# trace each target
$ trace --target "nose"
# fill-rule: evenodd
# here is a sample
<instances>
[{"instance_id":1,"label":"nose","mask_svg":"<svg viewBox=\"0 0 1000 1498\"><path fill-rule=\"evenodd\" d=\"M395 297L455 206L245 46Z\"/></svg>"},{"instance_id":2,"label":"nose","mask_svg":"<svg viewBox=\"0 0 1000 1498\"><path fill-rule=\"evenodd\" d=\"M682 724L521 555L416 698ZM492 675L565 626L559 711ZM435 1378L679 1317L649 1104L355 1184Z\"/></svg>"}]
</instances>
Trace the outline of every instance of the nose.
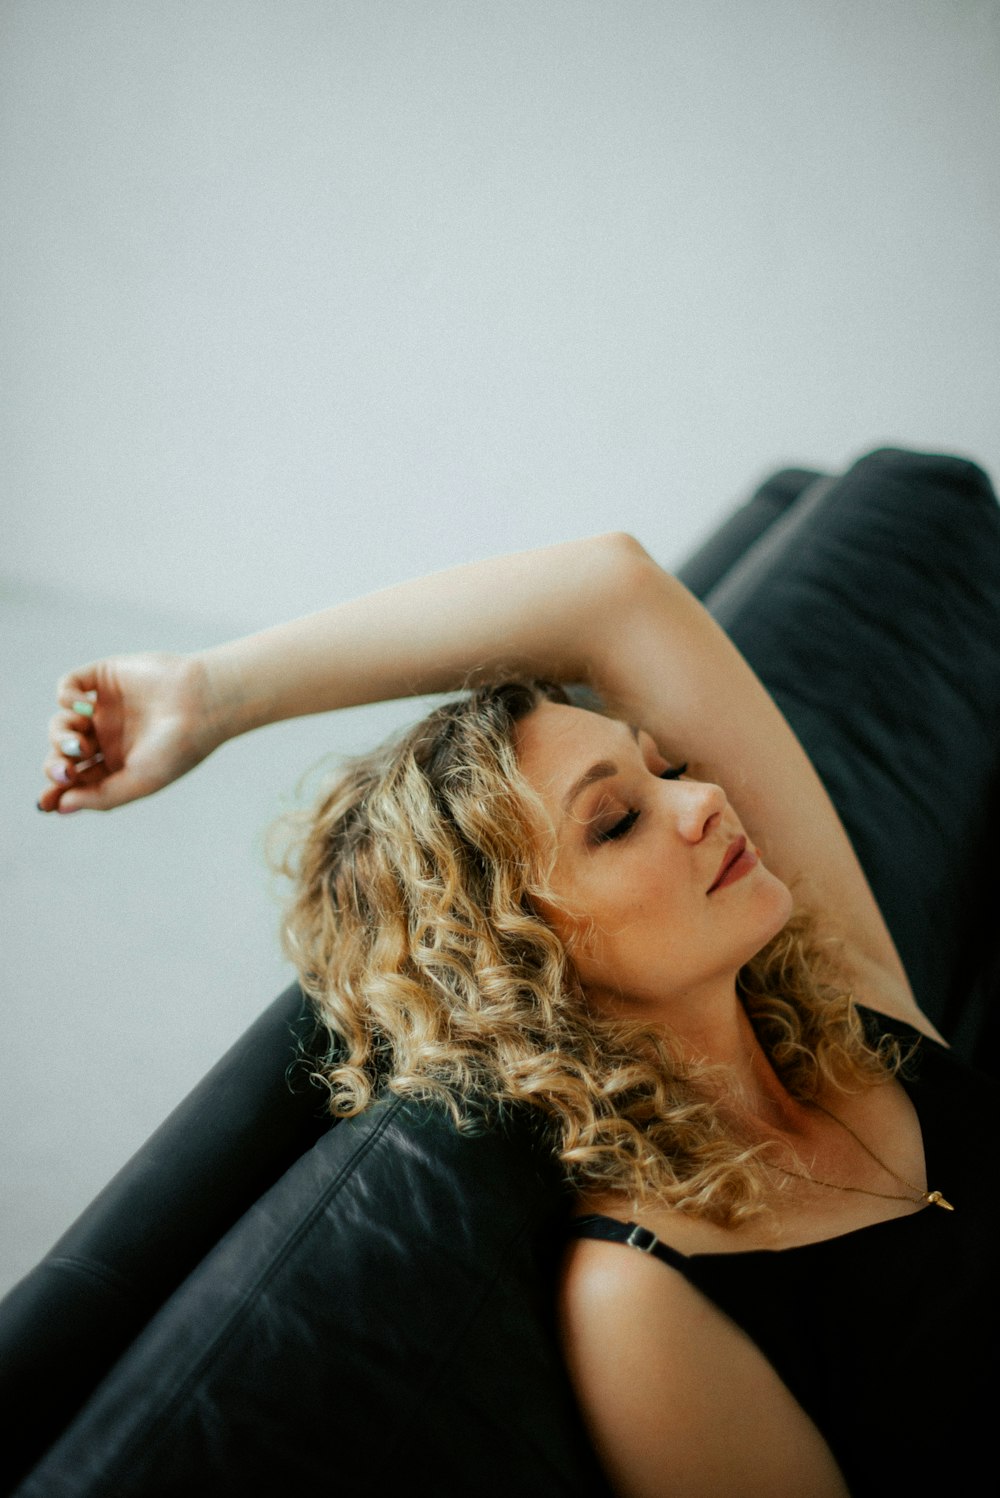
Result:
<instances>
[{"instance_id":1,"label":"nose","mask_svg":"<svg viewBox=\"0 0 1000 1498\"><path fill-rule=\"evenodd\" d=\"M685 841L694 844L700 842L719 823L728 804L726 794L720 786L710 782L688 781L674 782L676 788L683 793L678 806L678 829Z\"/></svg>"}]
</instances>

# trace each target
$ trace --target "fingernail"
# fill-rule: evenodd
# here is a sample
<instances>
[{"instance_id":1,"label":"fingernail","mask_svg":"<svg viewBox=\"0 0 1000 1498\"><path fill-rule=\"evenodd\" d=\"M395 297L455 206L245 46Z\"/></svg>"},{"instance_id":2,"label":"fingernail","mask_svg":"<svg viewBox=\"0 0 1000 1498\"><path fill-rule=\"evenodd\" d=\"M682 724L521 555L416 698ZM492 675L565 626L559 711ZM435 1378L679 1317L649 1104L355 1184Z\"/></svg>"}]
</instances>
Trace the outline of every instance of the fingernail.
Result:
<instances>
[{"instance_id":1,"label":"fingernail","mask_svg":"<svg viewBox=\"0 0 1000 1498\"><path fill-rule=\"evenodd\" d=\"M75 700L72 705L73 709L77 714L85 716L89 718L94 716L94 707L92 702L85 700Z\"/></svg>"},{"instance_id":2,"label":"fingernail","mask_svg":"<svg viewBox=\"0 0 1000 1498\"><path fill-rule=\"evenodd\" d=\"M42 812L45 812L45 808L42 804L40 800L36 802L37 809Z\"/></svg>"},{"instance_id":3,"label":"fingernail","mask_svg":"<svg viewBox=\"0 0 1000 1498\"><path fill-rule=\"evenodd\" d=\"M83 751L80 739L76 735L68 734L60 738L58 745L60 752L69 758L78 758L82 757Z\"/></svg>"},{"instance_id":4,"label":"fingernail","mask_svg":"<svg viewBox=\"0 0 1000 1498\"><path fill-rule=\"evenodd\" d=\"M64 764L60 764L53 767L52 774L52 778L59 784L64 786L69 784L71 780L71 766Z\"/></svg>"}]
</instances>

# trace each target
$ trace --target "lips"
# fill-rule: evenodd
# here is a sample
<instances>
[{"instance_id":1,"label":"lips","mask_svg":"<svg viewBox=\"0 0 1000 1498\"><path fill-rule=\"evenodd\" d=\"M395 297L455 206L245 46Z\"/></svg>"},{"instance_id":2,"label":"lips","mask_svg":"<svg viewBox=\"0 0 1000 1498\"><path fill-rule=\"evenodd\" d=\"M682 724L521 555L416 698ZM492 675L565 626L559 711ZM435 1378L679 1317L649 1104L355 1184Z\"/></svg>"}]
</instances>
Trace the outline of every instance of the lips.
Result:
<instances>
[{"instance_id":1,"label":"lips","mask_svg":"<svg viewBox=\"0 0 1000 1498\"><path fill-rule=\"evenodd\" d=\"M746 836L740 836L733 840L727 849L714 881L707 890L709 894L726 884L740 877L754 867L758 860L755 851L748 848Z\"/></svg>"}]
</instances>

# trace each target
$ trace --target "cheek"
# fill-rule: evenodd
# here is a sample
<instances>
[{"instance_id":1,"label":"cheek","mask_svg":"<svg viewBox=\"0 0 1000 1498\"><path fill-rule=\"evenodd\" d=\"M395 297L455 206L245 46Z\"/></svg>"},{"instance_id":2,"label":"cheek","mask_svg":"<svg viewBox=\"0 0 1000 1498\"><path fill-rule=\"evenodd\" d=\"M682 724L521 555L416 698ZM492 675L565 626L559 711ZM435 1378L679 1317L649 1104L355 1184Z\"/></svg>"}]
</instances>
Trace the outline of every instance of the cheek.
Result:
<instances>
[{"instance_id":1,"label":"cheek","mask_svg":"<svg viewBox=\"0 0 1000 1498\"><path fill-rule=\"evenodd\" d=\"M559 906L539 906L540 912L565 943L596 950L604 939L624 938L652 927L665 927L678 921L689 922L696 913L691 907L691 893L679 873L655 860L622 857L617 860L613 872L595 871L591 877L558 880L553 876L552 887L560 902Z\"/></svg>"},{"instance_id":2,"label":"cheek","mask_svg":"<svg viewBox=\"0 0 1000 1498\"><path fill-rule=\"evenodd\" d=\"M616 913L609 909L607 899L595 901L591 892L581 890L578 882L561 886L554 876L550 886L558 897L558 905L539 897L533 901L536 911L561 941L580 982L585 985L596 976L604 956L607 930L621 924Z\"/></svg>"},{"instance_id":3,"label":"cheek","mask_svg":"<svg viewBox=\"0 0 1000 1498\"><path fill-rule=\"evenodd\" d=\"M700 925L706 914L701 893L692 888L689 870L638 844L633 850L619 850L613 869L593 867L582 874L555 866L549 884L559 903L555 904L538 897L534 903L539 914L561 940L582 984L601 984L611 974L633 973L684 955L691 944L700 945L709 937Z\"/></svg>"},{"instance_id":4,"label":"cheek","mask_svg":"<svg viewBox=\"0 0 1000 1498\"><path fill-rule=\"evenodd\" d=\"M536 911L560 940L571 958L577 959L586 949L592 934L593 922L586 916L575 912L570 913L560 905L554 905L542 899L534 900Z\"/></svg>"}]
</instances>

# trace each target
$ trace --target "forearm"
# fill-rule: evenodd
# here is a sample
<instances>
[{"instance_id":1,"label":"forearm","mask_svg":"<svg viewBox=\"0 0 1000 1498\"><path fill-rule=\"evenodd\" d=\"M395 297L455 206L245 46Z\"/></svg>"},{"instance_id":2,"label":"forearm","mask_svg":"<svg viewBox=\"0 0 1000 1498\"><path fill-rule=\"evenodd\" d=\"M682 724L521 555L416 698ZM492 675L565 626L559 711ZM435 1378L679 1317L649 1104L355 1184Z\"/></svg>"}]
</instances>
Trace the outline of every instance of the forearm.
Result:
<instances>
[{"instance_id":1,"label":"forearm","mask_svg":"<svg viewBox=\"0 0 1000 1498\"><path fill-rule=\"evenodd\" d=\"M198 658L206 673L220 740L281 719L410 695L447 691L502 674L534 674L561 680L588 680L592 661L613 628L640 548L626 537L612 535L501 557L420 578L206 651Z\"/></svg>"}]
</instances>

